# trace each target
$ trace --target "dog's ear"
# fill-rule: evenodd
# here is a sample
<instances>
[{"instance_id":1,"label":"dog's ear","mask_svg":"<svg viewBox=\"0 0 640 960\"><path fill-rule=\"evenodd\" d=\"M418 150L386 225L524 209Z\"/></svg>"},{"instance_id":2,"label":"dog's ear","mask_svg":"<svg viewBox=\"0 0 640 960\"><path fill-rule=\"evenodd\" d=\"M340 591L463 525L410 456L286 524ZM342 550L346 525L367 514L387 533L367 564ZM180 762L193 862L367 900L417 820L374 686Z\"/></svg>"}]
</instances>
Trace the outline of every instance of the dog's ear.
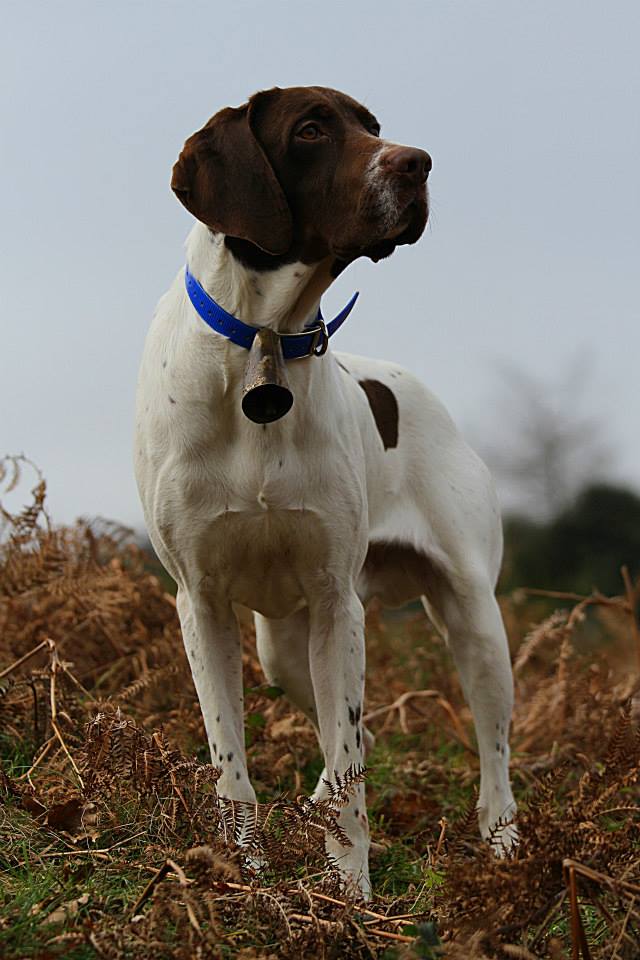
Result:
<instances>
[{"instance_id":1,"label":"dog's ear","mask_svg":"<svg viewBox=\"0 0 640 960\"><path fill-rule=\"evenodd\" d=\"M290 248L292 241L292 218L286 198L262 147L254 135L249 122L249 105L236 108L225 108L208 121L206 125L187 140L172 173L171 187L185 207L199 220L216 231L251 242L271 255L282 255Z\"/></svg>"}]
</instances>

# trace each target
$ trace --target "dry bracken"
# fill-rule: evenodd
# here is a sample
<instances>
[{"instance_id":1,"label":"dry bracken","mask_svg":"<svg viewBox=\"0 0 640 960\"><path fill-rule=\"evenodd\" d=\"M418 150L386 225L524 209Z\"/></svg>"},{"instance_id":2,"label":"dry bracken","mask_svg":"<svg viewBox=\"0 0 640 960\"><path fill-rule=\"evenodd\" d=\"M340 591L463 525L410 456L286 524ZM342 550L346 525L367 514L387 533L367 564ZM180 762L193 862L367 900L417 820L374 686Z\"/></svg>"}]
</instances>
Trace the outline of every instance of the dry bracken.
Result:
<instances>
[{"instance_id":1,"label":"dry bracken","mask_svg":"<svg viewBox=\"0 0 640 960\"><path fill-rule=\"evenodd\" d=\"M342 839L341 808L366 771L356 767L328 781L325 801L306 796L317 767L314 731L261 676L251 629L243 628L249 766L260 796L276 797L269 802L241 805L218 796L218 771L203 751L204 729L181 642L173 597L129 532L102 520L56 528L45 514L46 483L37 472L31 503L15 515L3 507L0 578L0 713L3 765L0 771L2 863L8 883L0 930L2 955L62 957L148 958L449 957L453 960L512 957L638 958L640 938L640 750L636 610L638 589L626 578L624 595L612 598L595 594L551 610L548 598L517 596L501 599L514 653L516 684L512 768L519 809L519 845L510 856L497 860L477 835L475 786L479 775L470 718L449 658L420 614L410 612L400 621L384 620L376 610L369 625L368 723L379 738L367 772L372 825L374 900L365 905L347 897L323 848L326 831ZM78 895L48 895L35 906L45 918L31 947L11 936L25 920L12 904L15 879L28 868L34 876L52 869L61 889L73 881ZM130 878L117 898L82 893L81 884L100 871L115 884L119 876ZM30 464L12 457L0 468L0 483L13 488ZM417 677L426 687L411 695Z\"/></svg>"}]
</instances>

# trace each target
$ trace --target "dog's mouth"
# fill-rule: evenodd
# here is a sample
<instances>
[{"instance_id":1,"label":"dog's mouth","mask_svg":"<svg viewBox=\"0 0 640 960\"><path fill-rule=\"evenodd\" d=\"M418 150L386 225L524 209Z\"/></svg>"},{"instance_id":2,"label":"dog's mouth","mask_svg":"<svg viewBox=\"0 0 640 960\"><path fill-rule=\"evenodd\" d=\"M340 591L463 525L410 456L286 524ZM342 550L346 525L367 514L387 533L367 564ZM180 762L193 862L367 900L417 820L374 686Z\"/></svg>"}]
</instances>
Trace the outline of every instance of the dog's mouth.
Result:
<instances>
[{"instance_id":1,"label":"dog's mouth","mask_svg":"<svg viewBox=\"0 0 640 960\"><path fill-rule=\"evenodd\" d=\"M428 195L425 187L416 194L409 198L401 210L393 233L393 237L398 245L415 242L422 234L426 226L429 214Z\"/></svg>"},{"instance_id":2,"label":"dog's mouth","mask_svg":"<svg viewBox=\"0 0 640 960\"><path fill-rule=\"evenodd\" d=\"M338 261L347 264L363 256L375 262L389 256L397 246L415 243L421 236L425 229L429 214L428 190L425 183L416 188L404 189L397 188L385 198L385 202L381 203L379 194L369 194L354 217L356 223L360 222L360 229L356 228L356 235L347 242L330 244L330 251Z\"/></svg>"},{"instance_id":3,"label":"dog's mouth","mask_svg":"<svg viewBox=\"0 0 640 960\"><path fill-rule=\"evenodd\" d=\"M375 262L390 256L397 246L412 244L418 241L426 226L428 219L428 202L425 190L421 195L411 197L402 207L394 225L386 232L384 236L366 245L355 256L365 256Z\"/></svg>"},{"instance_id":4,"label":"dog's mouth","mask_svg":"<svg viewBox=\"0 0 640 960\"><path fill-rule=\"evenodd\" d=\"M426 216L424 210L425 201L415 197L408 201L400 213L396 224L389 236L384 239L400 239L411 227L416 225L424 215L426 223Z\"/></svg>"}]
</instances>

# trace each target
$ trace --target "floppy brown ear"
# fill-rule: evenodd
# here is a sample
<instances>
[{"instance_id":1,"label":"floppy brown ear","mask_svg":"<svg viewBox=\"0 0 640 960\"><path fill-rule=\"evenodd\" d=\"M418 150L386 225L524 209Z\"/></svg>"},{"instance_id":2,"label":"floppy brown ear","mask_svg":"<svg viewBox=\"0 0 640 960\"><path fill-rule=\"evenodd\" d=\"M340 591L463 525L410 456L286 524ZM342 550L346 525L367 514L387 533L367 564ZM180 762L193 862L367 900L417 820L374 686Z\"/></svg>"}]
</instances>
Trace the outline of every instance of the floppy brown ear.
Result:
<instances>
[{"instance_id":1,"label":"floppy brown ear","mask_svg":"<svg viewBox=\"0 0 640 960\"><path fill-rule=\"evenodd\" d=\"M187 140L172 173L171 187L185 207L199 220L215 231L252 242L271 255L282 255L290 248L292 241L292 218L285 196L268 159L250 127L247 106L236 108L225 108L208 121L206 125Z\"/></svg>"}]
</instances>

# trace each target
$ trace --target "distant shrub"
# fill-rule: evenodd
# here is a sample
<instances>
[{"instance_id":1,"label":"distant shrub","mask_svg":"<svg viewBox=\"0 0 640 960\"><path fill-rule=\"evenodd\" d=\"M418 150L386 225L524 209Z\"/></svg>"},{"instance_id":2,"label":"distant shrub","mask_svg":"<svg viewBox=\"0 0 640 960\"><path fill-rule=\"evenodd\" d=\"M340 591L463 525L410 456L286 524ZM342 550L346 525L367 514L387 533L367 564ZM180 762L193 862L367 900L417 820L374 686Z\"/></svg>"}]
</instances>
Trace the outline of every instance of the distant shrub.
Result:
<instances>
[{"instance_id":1,"label":"distant shrub","mask_svg":"<svg viewBox=\"0 0 640 960\"><path fill-rule=\"evenodd\" d=\"M602 483L586 487L567 508L561 511L546 524L519 516L508 517L505 522L505 559L502 582L503 590L525 585L588 593L594 586L605 593L616 593L620 588L620 567L625 564L633 575L640 570L640 496L628 489Z\"/></svg>"}]
</instances>

